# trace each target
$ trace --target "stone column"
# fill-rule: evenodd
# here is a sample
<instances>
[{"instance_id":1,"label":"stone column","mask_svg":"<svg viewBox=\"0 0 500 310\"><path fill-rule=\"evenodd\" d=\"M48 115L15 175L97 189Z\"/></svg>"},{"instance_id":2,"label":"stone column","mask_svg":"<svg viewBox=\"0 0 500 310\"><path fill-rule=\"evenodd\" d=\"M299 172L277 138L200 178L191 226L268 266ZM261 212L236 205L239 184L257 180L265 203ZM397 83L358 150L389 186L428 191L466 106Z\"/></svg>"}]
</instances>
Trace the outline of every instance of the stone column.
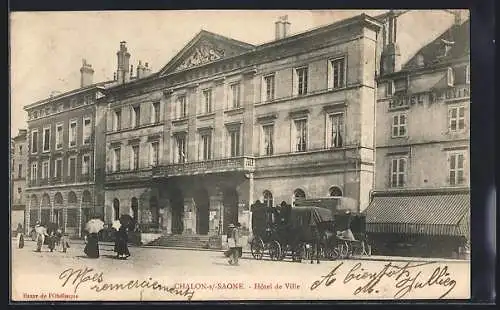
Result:
<instances>
[{"instance_id":1,"label":"stone column","mask_svg":"<svg viewBox=\"0 0 500 310\"><path fill-rule=\"evenodd\" d=\"M196 220L194 214L194 201L190 198L185 198L184 201L184 216L183 220L184 224L183 234L185 234L194 233L196 229Z\"/></svg>"},{"instance_id":2,"label":"stone column","mask_svg":"<svg viewBox=\"0 0 500 310\"><path fill-rule=\"evenodd\" d=\"M26 220L24 224L24 230L27 235L30 231L30 227L31 211L31 203L32 203L31 199L29 199L29 203L26 205L28 205L27 212L25 216Z\"/></svg>"},{"instance_id":3,"label":"stone column","mask_svg":"<svg viewBox=\"0 0 500 310\"><path fill-rule=\"evenodd\" d=\"M252 235L252 213L251 206L254 201L254 176L253 172L248 174L249 186L248 206L249 211L248 212L249 219L247 220L249 221L248 223L249 233L251 237Z\"/></svg>"},{"instance_id":4,"label":"stone column","mask_svg":"<svg viewBox=\"0 0 500 310\"><path fill-rule=\"evenodd\" d=\"M51 198L50 213L50 220L51 222L55 222L54 219L54 198Z\"/></svg>"},{"instance_id":5,"label":"stone column","mask_svg":"<svg viewBox=\"0 0 500 310\"><path fill-rule=\"evenodd\" d=\"M209 211L211 212L215 212L215 219L212 221L210 221L209 232L210 235L220 235L222 232L222 221L221 223L222 215L222 211L221 213L223 206L222 201L222 197L217 194L213 196L210 196L210 204Z\"/></svg>"}]
</instances>

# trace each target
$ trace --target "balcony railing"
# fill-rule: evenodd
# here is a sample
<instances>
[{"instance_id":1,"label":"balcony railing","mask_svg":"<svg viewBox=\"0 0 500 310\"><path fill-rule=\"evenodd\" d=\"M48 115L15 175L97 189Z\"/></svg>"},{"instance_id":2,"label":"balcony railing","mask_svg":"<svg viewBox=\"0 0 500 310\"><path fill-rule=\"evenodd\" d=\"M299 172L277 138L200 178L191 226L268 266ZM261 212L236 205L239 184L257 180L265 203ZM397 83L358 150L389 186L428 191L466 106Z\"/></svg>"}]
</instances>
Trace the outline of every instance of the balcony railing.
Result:
<instances>
[{"instance_id":1,"label":"balcony railing","mask_svg":"<svg viewBox=\"0 0 500 310\"><path fill-rule=\"evenodd\" d=\"M243 156L242 157L238 157L203 161L182 163L156 167L153 170L153 176L161 177L162 176L171 176L192 175L224 172L237 171L254 171L255 167L255 160L253 157Z\"/></svg>"},{"instance_id":2,"label":"balcony railing","mask_svg":"<svg viewBox=\"0 0 500 310\"><path fill-rule=\"evenodd\" d=\"M123 170L116 172L107 172L106 175L106 182L126 181L131 180L135 180L148 179L152 177L152 170L150 169L143 169L141 170Z\"/></svg>"}]
</instances>

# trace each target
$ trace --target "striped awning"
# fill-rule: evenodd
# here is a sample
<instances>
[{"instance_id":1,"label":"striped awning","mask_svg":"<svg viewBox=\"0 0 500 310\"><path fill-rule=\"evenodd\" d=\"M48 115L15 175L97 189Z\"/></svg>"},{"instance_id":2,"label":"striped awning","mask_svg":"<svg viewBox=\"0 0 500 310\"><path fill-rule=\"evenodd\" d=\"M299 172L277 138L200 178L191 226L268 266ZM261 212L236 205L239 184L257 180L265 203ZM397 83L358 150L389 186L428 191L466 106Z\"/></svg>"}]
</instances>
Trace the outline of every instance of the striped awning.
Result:
<instances>
[{"instance_id":1,"label":"striped awning","mask_svg":"<svg viewBox=\"0 0 500 310\"><path fill-rule=\"evenodd\" d=\"M470 206L470 197L469 193L459 192L452 192L448 193L439 193L417 194L413 193L389 195L374 196L369 206L365 211L366 214L367 232L386 233L395 233L429 235L469 236Z\"/></svg>"}]
</instances>

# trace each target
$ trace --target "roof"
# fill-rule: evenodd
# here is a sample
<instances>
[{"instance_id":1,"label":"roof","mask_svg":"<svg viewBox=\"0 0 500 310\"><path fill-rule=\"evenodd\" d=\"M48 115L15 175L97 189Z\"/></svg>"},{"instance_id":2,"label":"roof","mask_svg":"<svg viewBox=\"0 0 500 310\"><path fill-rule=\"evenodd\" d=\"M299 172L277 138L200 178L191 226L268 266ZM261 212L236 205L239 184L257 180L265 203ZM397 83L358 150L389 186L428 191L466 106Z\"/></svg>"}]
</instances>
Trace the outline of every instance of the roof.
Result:
<instances>
[{"instance_id":1,"label":"roof","mask_svg":"<svg viewBox=\"0 0 500 310\"><path fill-rule=\"evenodd\" d=\"M426 192L423 190L419 191L407 191L378 193L374 194L371 202L365 211L366 215L367 231L372 232L397 233L407 233L437 235L462 235L466 233L463 225L467 222L468 215L470 211L470 194L468 190L435 191Z\"/></svg>"},{"instance_id":2,"label":"roof","mask_svg":"<svg viewBox=\"0 0 500 310\"><path fill-rule=\"evenodd\" d=\"M74 89L71 90L52 97L50 97L43 99L31 104L24 106L23 110L28 110L35 107L51 102L65 98L82 93L83 93L96 88L104 89L116 83L116 81L112 80L111 81L107 81L95 83L87 86Z\"/></svg>"},{"instance_id":3,"label":"roof","mask_svg":"<svg viewBox=\"0 0 500 310\"><path fill-rule=\"evenodd\" d=\"M291 208L291 215L294 217L305 215L306 216L311 216L309 219L311 225L323 222L331 221L333 220L333 216L332 212L328 209L320 207L310 206L295 206Z\"/></svg>"},{"instance_id":4,"label":"roof","mask_svg":"<svg viewBox=\"0 0 500 310\"><path fill-rule=\"evenodd\" d=\"M418 58L423 56L424 66L426 67L448 62L451 60L458 59L468 56L470 53L470 21L468 20L459 25L455 24L449 28L436 39L423 47L402 67L402 70L406 70L418 67ZM446 56L442 56L443 54L442 50L446 44L450 44L451 48L446 54Z\"/></svg>"}]
</instances>

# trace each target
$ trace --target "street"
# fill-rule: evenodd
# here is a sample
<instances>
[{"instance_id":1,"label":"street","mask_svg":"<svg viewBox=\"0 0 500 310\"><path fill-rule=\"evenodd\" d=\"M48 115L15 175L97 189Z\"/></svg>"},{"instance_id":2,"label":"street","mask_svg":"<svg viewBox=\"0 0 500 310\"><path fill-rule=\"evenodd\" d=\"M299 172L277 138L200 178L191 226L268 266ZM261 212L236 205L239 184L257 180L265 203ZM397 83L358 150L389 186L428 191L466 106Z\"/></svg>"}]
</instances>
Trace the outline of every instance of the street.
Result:
<instances>
[{"instance_id":1,"label":"street","mask_svg":"<svg viewBox=\"0 0 500 310\"><path fill-rule=\"evenodd\" d=\"M449 291L445 298L464 298L469 296L470 264L466 261L420 262L393 262L387 267L388 262L364 260L324 261L319 264L283 262L265 260L257 261L245 253L238 266L231 266L221 252L131 247L129 260L117 260L110 244L100 244L100 259L90 259L85 256L82 243L72 243L68 252L49 252L45 245L40 253L34 252L35 242L28 241L23 249L17 249L13 241L12 260L13 300L55 300L203 300L272 299L345 299L416 298L437 298ZM396 289L396 282L408 277L407 292L401 290L401 286ZM383 270L402 270L400 279ZM167 291L155 289L154 281L172 289ZM377 275L381 277L380 283L370 283ZM112 285L122 283L124 287L111 289ZM81 277L77 279L78 272L71 272L82 269ZM425 283L419 289L417 282Z\"/></svg>"}]
</instances>

